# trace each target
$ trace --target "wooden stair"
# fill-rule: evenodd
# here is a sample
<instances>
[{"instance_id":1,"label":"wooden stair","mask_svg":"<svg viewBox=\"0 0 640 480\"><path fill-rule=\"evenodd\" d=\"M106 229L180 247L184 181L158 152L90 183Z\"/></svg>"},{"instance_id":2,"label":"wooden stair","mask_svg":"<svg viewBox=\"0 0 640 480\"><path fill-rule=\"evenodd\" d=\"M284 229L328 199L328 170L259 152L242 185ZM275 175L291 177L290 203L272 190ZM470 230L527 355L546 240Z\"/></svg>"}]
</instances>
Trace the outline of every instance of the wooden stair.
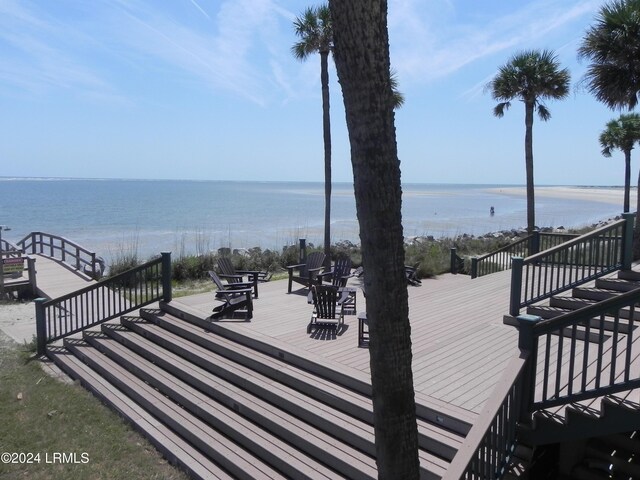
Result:
<instances>
[{"instance_id":1,"label":"wooden stair","mask_svg":"<svg viewBox=\"0 0 640 480\"><path fill-rule=\"evenodd\" d=\"M547 302L528 306L525 313L547 319L554 318L591 305L640 287L640 272L631 270L629 271L619 271L616 277L605 277L597 279L590 284L573 288L570 296L562 295L553 296ZM619 333L628 333L630 327L628 321L632 315L628 308L620 311L620 321L617 326ZM587 339L595 344L601 340L599 333L591 331L588 337L582 326L577 328L577 338L583 340ZM503 320L505 324L517 326L517 320L507 314ZM604 331L612 331L616 326L612 320L603 323ZM633 321L640 320L640 309L635 309L633 313ZM572 331L568 328L563 335L571 337ZM599 320L594 319L591 326L600 326ZM605 340L610 337L604 335Z\"/></svg>"},{"instance_id":2,"label":"wooden stair","mask_svg":"<svg viewBox=\"0 0 640 480\"><path fill-rule=\"evenodd\" d=\"M587 442L582 460L572 469L570 480L600 480L609 479L632 480L640 478L640 435L638 431L628 432L593 438Z\"/></svg>"},{"instance_id":3,"label":"wooden stair","mask_svg":"<svg viewBox=\"0 0 640 480\"><path fill-rule=\"evenodd\" d=\"M48 354L55 363L141 431L169 460L181 466L194 478L260 478L331 479L338 478L377 479L371 397L356 383L350 383L348 375L323 375L323 365L309 366L309 358L296 361L296 355L271 354L239 336L227 338L206 328L211 322L176 310L171 304L161 304L161 309L143 309L138 316L123 316L118 323L103 324L100 329L86 330L81 337L64 340L64 347L49 347ZM463 419L453 417L450 409L438 410L437 406L421 402L418 409L421 479L440 479L463 441L471 425Z\"/></svg>"}]
</instances>

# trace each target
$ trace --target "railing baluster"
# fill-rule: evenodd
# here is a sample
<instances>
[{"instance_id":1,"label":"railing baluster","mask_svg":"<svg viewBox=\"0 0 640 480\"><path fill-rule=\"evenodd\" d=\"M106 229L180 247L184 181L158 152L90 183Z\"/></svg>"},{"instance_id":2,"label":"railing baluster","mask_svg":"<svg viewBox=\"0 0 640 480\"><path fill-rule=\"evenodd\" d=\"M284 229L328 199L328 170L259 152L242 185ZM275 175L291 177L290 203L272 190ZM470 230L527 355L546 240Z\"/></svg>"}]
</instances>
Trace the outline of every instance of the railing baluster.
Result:
<instances>
[{"instance_id":1,"label":"railing baluster","mask_svg":"<svg viewBox=\"0 0 640 480\"><path fill-rule=\"evenodd\" d=\"M631 305L629 312L628 328L627 339L627 345L626 360L625 364L626 368L625 373L625 382L628 382L630 379L631 368L630 370L631 362L631 356L635 326L634 323L635 309L635 305ZM617 312L620 314L620 311Z\"/></svg>"},{"instance_id":2,"label":"railing baluster","mask_svg":"<svg viewBox=\"0 0 640 480\"><path fill-rule=\"evenodd\" d=\"M611 358L611 368L609 385L614 385L616 376L617 353L618 349L619 327L619 316L617 313L614 317L613 339L612 343Z\"/></svg>"},{"instance_id":3,"label":"railing baluster","mask_svg":"<svg viewBox=\"0 0 640 480\"><path fill-rule=\"evenodd\" d=\"M581 391L585 391L587 387L587 377L589 361L588 354L589 356L589 347L591 342L586 341L584 342L583 355L582 369L581 376ZM586 337L589 338L591 333L591 321L587 319L586 323L585 330Z\"/></svg>"},{"instance_id":4,"label":"railing baluster","mask_svg":"<svg viewBox=\"0 0 640 480\"><path fill-rule=\"evenodd\" d=\"M596 389L600 388L600 385L602 370L603 344L604 344L604 329L602 324L600 324L599 338L598 345L597 366L597 370L595 386Z\"/></svg>"},{"instance_id":5,"label":"railing baluster","mask_svg":"<svg viewBox=\"0 0 640 480\"><path fill-rule=\"evenodd\" d=\"M554 389L556 398L560 396L561 384L562 362L563 340L563 331L562 327L557 331L558 337L557 356L555 378L555 387Z\"/></svg>"},{"instance_id":6,"label":"railing baluster","mask_svg":"<svg viewBox=\"0 0 640 480\"><path fill-rule=\"evenodd\" d=\"M551 348L551 338L552 336L550 333L546 335L546 337L544 356L544 375L543 379L542 400L544 401L548 399L549 373L550 366Z\"/></svg>"}]
</instances>

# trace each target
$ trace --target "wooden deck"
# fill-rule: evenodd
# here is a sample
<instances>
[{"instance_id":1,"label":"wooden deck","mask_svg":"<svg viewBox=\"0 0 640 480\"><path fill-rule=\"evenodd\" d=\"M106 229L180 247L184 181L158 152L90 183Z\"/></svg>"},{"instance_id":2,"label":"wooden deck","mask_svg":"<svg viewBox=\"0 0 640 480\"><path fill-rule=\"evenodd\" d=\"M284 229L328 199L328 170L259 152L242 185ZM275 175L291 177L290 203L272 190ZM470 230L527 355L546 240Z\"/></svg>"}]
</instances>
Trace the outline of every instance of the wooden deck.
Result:
<instances>
[{"instance_id":1,"label":"wooden deck","mask_svg":"<svg viewBox=\"0 0 640 480\"><path fill-rule=\"evenodd\" d=\"M80 272L56 260L40 255L36 255L37 288L40 295L45 298L56 298L81 289L96 282Z\"/></svg>"},{"instance_id":2,"label":"wooden deck","mask_svg":"<svg viewBox=\"0 0 640 480\"><path fill-rule=\"evenodd\" d=\"M508 311L510 275L508 271L472 280L468 276L445 274L435 279L423 280L422 287L409 287L409 303L413 345L414 385L417 393L476 414L480 412L509 360L517 354L518 334L516 328L502 324L503 315ZM216 322L226 328L246 335L259 337L266 342L273 342L293 353L316 356L348 372L358 372L360 377L370 375L368 349L357 347L357 315L345 315L346 329L336 336L324 331L306 334L306 328L313 307L307 303L306 290L299 290L287 295L287 281L283 280L260 284L260 298L254 301L254 317L250 322L227 320ZM211 293L173 299L177 306L183 305L207 318L217 303ZM357 296L357 311L365 311L365 301L359 289ZM350 285L357 286L360 282L354 278Z\"/></svg>"}]
</instances>

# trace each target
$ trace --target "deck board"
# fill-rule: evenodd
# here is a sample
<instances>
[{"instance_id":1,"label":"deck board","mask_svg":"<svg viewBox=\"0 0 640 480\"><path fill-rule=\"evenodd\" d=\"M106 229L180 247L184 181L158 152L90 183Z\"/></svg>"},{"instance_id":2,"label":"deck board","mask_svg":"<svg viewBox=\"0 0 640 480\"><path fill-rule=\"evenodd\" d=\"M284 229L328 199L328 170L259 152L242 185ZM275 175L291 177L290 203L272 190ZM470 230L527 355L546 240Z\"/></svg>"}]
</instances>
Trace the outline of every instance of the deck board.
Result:
<instances>
[{"instance_id":1,"label":"deck board","mask_svg":"<svg viewBox=\"0 0 640 480\"><path fill-rule=\"evenodd\" d=\"M517 329L502 323L503 316L508 310L510 275L508 271L471 280L468 276L445 274L433 279L423 280L421 287L408 287L411 328L415 391L474 413L479 413L510 358L517 354ZM287 281L281 280L260 284L260 298L254 301L254 317L250 322L222 321L217 322L230 330L249 330L290 345L292 349L300 350L365 374L370 374L368 349L357 347L357 315L345 315L345 328L335 334L327 331L309 335L305 331L312 312L304 290L286 294ZM211 292L173 300L201 312L206 318L216 303ZM359 289L357 295L358 311L365 311L365 299ZM352 279L350 285L359 286L360 280Z\"/></svg>"}]
</instances>

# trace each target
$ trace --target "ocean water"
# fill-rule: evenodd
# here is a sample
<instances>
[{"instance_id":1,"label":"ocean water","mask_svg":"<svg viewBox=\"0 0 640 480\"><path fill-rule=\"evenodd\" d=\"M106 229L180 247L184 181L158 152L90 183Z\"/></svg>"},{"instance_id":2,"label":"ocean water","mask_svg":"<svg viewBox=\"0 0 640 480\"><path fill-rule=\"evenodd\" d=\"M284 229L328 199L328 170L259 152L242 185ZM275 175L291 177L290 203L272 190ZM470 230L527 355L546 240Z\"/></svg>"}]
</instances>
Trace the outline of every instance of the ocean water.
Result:
<instances>
[{"instance_id":1,"label":"ocean water","mask_svg":"<svg viewBox=\"0 0 640 480\"><path fill-rule=\"evenodd\" d=\"M12 229L3 233L3 237L16 243L31 231L41 231L66 237L94 251L109 261L124 252L136 251L142 259L166 250L180 253L202 253L222 247L241 248L259 247L274 249L297 243L297 238L306 238L309 243L321 244L323 239L324 183L268 182L240 182L149 180L40 179L0 178L0 223ZM494 185L403 184L403 222L405 236L453 236L465 233L476 235L526 226L526 199L501 194L493 189L508 186ZM540 197L536 199L536 219L539 226L582 226L620 214L621 208L606 203ZM355 243L360 242L352 184L338 183L333 185L332 204L332 241L349 240ZM488 215L491 205L495 210L495 216Z\"/></svg>"}]
</instances>

